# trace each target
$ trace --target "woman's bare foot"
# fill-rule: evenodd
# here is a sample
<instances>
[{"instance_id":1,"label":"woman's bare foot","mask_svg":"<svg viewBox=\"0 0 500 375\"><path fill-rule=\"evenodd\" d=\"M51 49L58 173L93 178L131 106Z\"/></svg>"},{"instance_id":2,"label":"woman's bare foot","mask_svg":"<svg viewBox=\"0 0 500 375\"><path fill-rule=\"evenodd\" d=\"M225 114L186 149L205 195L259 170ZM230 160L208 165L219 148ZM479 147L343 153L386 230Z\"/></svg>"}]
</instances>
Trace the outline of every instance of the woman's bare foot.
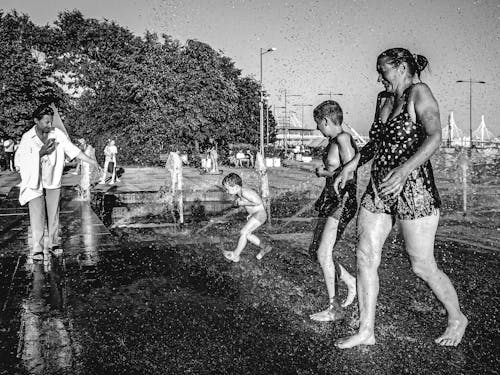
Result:
<instances>
[{"instance_id":1,"label":"woman's bare foot","mask_svg":"<svg viewBox=\"0 0 500 375\"><path fill-rule=\"evenodd\" d=\"M343 308L349 306L353 302L355 298L357 293L356 286L356 278L348 274L346 275L343 274L341 277L342 280L346 285L348 289L347 297L346 298L342 305Z\"/></svg>"},{"instance_id":2,"label":"woman's bare foot","mask_svg":"<svg viewBox=\"0 0 500 375\"><path fill-rule=\"evenodd\" d=\"M229 251L225 250L223 252L224 257L229 260L233 262L239 262L240 260L240 256L235 254L233 251Z\"/></svg>"},{"instance_id":3,"label":"woman's bare foot","mask_svg":"<svg viewBox=\"0 0 500 375\"><path fill-rule=\"evenodd\" d=\"M436 343L443 346L457 346L461 341L465 332L465 330L468 324L468 319L462 314L461 318L454 320L450 320L444 334L439 337L435 340Z\"/></svg>"},{"instance_id":4,"label":"woman's bare foot","mask_svg":"<svg viewBox=\"0 0 500 375\"><path fill-rule=\"evenodd\" d=\"M329 308L325 310L311 315L310 314L310 319L313 320L322 322L337 321L343 319L345 315L343 311L341 310Z\"/></svg>"},{"instance_id":5,"label":"woman's bare foot","mask_svg":"<svg viewBox=\"0 0 500 375\"><path fill-rule=\"evenodd\" d=\"M340 349L346 349L354 347L360 345L374 345L376 342L373 332L367 331L361 331L354 335L342 338L336 341L335 345Z\"/></svg>"}]
</instances>

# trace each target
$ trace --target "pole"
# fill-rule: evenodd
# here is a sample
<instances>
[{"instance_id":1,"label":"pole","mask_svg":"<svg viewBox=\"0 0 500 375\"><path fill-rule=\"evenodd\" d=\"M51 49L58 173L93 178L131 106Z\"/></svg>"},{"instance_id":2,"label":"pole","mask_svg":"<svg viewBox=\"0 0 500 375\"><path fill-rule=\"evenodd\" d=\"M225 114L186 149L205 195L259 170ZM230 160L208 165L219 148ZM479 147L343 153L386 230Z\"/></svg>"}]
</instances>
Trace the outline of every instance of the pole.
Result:
<instances>
[{"instance_id":1,"label":"pole","mask_svg":"<svg viewBox=\"0 0 500 375\"><path fill-rule=\"evenodd\" d=\"M260 49L260 99L259 103L260 125L260 152L263 157L264 157L264 130L263 109L263 86L262 88L263 80L263 70L262 65L263 51L261 47Z\"/></svg>"},{"instance_id":2,"label":"pole","mask_svg":"<svg viewBox=\"0 0 500 375\"><path fill-rule=\"evenodd\" d=\"M286 88L285 90L285 139L285 158L286 158L288 151L288 122L286 116Z\"/></svg>"},{"instance_id":3,"label":"pole","mask_svg":"<svg viewBox=\"0 0 500 375\"><path fill-rule=\"evenodd\" d=\"M468 82L469 84L469 127L470 145L469 149L472 149L473 145L472 132L472 84L485 84L486 82L484 81L472 80L471 76L468 80L458 80L455 82L460 83L464 83Z\"/></svg>"},{"instance_id":4,"label":"pole","mask_svg":"<svg viewBox=\"0 0 500 375\"><path fill-rule=\"evenodd\" d=\"M298 97L302 95L296 94L287 94L286 88L284 91L285 102L284 106L285 116L285 133L284 137L285 143L285 155L287 154L288 148L287 144L288 138L289 123L287 113L287 98L292 97Z\"/></svg>"},{"instance_id":5,"label":"pole","mask_svg":"<svg viewBox=\"0 0 500 375\"><path fill-rule=\"evenodd\" d=\"M269 146L269 106L267 102L266 105L266 145Z\"/></svg>"}]
</instances>

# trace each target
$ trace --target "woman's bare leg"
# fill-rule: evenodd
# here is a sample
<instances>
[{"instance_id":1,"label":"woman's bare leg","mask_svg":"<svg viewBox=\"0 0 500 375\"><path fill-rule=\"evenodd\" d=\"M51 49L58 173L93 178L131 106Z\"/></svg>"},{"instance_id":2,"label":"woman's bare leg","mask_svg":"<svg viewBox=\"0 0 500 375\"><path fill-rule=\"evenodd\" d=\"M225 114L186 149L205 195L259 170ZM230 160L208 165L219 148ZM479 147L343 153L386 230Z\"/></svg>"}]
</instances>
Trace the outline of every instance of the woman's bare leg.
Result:
<instances>
[{"instance_id":1,"label":"woman's bare leg","mask_svg":"<svg viewBox=\"0 0 500 375\"><path fill-rule=\"evenodd\" d=\"M449 278L437 266L434 255L434 241L439 219L439 214L413 220L401 220L401 227L405 242L406 249L410 257L412 268L416 275L422 279L427 283L438 299L444 306L448 314L448 324L446 332L434 341L443 346L457 346L461 341L468 323L467 319L460 309L458 298L455 290Z\"/></svg>"},{"instance_id":2,"label":"woman's bare leg","mask_svg":"<svg viewBox=\"0 0 500 375\"><path fill-rule=\"evenodd\" d=\"M340 339L336 342L336 346L342 349L349 348L359 345L371 345L375 344L374 326L375 320L375 310L379 287L378 270L383 245L392 227L392 219L390 215L382 214L373 214L361 206L358 217L358 228L357 267L358 303L359 304L360 322L358 333L354 335Z\"/></svg>"}]
</instances>

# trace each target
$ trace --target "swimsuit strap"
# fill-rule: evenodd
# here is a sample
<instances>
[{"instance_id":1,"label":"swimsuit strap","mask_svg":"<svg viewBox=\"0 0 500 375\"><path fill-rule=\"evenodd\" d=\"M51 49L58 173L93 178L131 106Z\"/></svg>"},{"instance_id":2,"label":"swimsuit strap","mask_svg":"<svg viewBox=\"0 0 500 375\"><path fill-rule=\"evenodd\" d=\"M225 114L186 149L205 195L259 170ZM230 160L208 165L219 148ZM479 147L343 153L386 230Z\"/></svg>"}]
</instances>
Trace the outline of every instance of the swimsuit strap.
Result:
<instances>
[{"instance_id":1,"label":"swimsuit strap","mask_svg":"<svg viewBox=\"0 0 500 375\"><path fill-rule=\"evenodd\" d=\"M377 97L376 110L375 115L374 122L379 122L380 120L380 109L383 96L381 92Z\"/></svg>"},{"instance_id":2,"label":"swimsuit strap","mask_svg":"<svg viewBox=\"0 0 500 375\"><path fill-rule=\"evenodd\" d=\"M407 88L406 88L403 94L403 98L404 100L401 113L408 113L407 107L408 103L409 94L410 94L412 87L413 89L414 84L412 84Z\"/></svg>"}]
</instances>

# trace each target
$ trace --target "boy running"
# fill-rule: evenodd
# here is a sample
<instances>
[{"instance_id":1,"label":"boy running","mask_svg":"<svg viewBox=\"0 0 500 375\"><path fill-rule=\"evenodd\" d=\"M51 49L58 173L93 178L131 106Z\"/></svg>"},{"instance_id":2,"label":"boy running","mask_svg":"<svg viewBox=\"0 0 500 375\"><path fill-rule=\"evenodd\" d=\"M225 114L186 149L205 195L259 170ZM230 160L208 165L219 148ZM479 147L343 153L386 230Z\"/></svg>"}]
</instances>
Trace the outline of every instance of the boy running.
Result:
<instances>
[{"instance_id":1,"label":"boy running","mask_svg":"<svg viewBox=\"0 0 500 375\"><path fill-rule=\"evenodd\" d=\"M329 143L323 157L324 168L316 168L316 176L326 178L325 187L315 205L320 218L326 218L326 222L322 232L320 243L317 251L318 259L322 268L324 275L329 297L329 307L325 310L311 315L310 319L318 321L334 321L344 318L344 313L336 295L336 272L338 277L345 282L348 288L348 295L342 307L346 307L352 303L356 295L356 279L337 261L333 260L333 249L338 239L349 222L355 215L357 210L356 191L356 175L349 181L339 195L335 193L333 182L344 164L350 161L355 155L356 145L351 135L342 129L343 113L339 104L331 99L322 103L315 108L313 114L318 129L325 136L329 138Z\"/></svg>"},{"instance_id":2,"label":"boy running","mask_svg":"<svg viewBox=\"0 0 500 375\"><path fill-rule=\"evenodd\" d=\"M231 173L224 177L222 184L229 194L236 196L235 205L238 207L244 207L248 213L247 222L240 232L240 235L236 249L233 251L224 251L223 253L226 258L237 263L240 259L240 255L248 241L261 248L260 252L256 256L259 260L272 249L271 246L265 244L257 237L253 233L256 229L266 222L267 216L262 199L256 191L242 186L242 178L237 174Z\"/></svg>"}]
</instances>

